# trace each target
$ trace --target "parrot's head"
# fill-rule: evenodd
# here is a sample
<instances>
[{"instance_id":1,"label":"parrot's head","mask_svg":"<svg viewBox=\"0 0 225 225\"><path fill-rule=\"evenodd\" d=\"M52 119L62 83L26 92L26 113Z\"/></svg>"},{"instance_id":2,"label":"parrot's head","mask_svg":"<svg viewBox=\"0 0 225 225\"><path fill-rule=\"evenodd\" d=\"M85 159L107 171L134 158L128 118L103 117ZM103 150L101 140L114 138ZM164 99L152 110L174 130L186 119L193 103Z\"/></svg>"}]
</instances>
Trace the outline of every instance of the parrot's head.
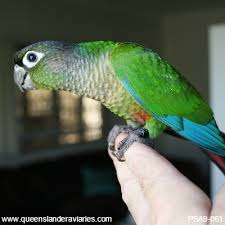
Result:
<instances>
[{"instance_id":1,"label":"parrot's head","mask_svg":"<svg viewBox=\"0 0 225 225\"><path fill-rule=\"evenodd\" d=\"M43 41L28 46L19 51L15 55L14 60L15 64L14 69L14 79L21 91L38 89L61 90L65 89L65 85L68 81L68 76L66 76L66 72L69 64L71 60L70 55L72 44L63 42L55 41Z\"/></svg>"}]
</instances>

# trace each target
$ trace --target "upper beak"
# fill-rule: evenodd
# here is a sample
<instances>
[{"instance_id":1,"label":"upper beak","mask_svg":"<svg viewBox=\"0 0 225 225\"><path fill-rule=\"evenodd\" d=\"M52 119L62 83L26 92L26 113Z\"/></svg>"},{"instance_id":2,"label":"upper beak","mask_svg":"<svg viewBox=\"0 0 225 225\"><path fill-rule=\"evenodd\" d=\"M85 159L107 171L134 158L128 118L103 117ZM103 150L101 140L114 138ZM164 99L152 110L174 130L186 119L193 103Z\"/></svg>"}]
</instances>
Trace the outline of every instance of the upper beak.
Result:
<instances>
[{"instance_id":1,"label":"upper beak","mask_svg":"<svg viewBox=\"0 0 225 225\"><path fill-rule=\"evenodd\" d=\"M14 69L14 78L15 82L21 91L24 92L26 90L31 90L35 89L35 88L31 80L29 75L26 70L22 67L18 66L20 65L15 64Z\"/></svg>"}]
</instances>

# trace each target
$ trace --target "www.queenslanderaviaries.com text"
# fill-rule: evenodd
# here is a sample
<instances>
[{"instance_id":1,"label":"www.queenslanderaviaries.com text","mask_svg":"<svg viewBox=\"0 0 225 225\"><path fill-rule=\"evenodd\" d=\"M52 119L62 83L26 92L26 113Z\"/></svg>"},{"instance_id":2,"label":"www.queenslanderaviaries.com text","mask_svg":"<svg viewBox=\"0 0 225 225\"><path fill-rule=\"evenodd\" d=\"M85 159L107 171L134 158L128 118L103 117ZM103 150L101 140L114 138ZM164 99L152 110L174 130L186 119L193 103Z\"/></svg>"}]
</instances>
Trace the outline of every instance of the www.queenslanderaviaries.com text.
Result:
<instances>
[{"instance_id":1,"label":"www.queenslanderaviaries.com text","mask_svg":"<svg viewBox=\"0 0 225 225\"><path fill-rule=\"evenodd\" d=\"M104 223L108 222L106 223L112 222L112 217L93 217L85 216L67 217L59 216L57 217L46 216L42 217L1 217L1 222L4 223L12 222L18 223L22 223L24 224L33 222L34 223L47 222L51 222L70 223L82 223L86 222L86 223L90 222L91 223L93 222Z\"/></svg>"}]
</instances>

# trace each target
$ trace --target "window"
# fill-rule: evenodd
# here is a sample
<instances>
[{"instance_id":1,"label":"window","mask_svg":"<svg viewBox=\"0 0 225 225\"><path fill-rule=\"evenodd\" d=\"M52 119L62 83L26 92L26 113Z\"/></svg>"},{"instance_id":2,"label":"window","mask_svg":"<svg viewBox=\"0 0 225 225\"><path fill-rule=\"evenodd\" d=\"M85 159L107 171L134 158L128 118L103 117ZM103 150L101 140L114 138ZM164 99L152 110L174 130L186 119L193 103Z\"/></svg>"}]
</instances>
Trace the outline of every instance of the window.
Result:
<instances>
[{"instance_id":1,"label":"window","mask_svg":"<svg viewBox=\"0 0 225 225\"><path fill-rule=\"evenodd\" d=\"M20 124L22 129L22 133L19 139L21 151L27 152L29 151L40 150L48 148L57 147L64 145L97 140L102 138L103 119L102 114L102 107L100 103L90 99L79 97L71 93L62 91L57 92L42 90L36 91L29 91L20 97L22 103L19 116L21 117Z\"/></svg>"}]
</instances>

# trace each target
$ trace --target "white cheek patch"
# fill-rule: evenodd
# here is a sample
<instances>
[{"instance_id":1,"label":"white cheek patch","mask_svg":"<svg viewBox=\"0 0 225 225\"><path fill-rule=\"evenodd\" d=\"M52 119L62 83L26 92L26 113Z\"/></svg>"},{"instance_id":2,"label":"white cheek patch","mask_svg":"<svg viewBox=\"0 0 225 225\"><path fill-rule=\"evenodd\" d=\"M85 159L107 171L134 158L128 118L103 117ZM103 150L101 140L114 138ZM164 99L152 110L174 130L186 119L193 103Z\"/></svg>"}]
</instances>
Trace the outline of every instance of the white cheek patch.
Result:
<instances>
[{"instance_id":1,"label":"white cheek patch","mask_svg":"<svg viewBox=\"0 0 225 225\"><path fill-rule=\"evenodd\" d=\"M44 54L39 52L32 51L28 51L23 58L22 62L24 63L22 64L28 68L31 68L35 66L44 56ZM37 57L36 61L32 62L31 62L27 59L27 55L32 53L35 54Z\"/></svg>"}]
</instances>

